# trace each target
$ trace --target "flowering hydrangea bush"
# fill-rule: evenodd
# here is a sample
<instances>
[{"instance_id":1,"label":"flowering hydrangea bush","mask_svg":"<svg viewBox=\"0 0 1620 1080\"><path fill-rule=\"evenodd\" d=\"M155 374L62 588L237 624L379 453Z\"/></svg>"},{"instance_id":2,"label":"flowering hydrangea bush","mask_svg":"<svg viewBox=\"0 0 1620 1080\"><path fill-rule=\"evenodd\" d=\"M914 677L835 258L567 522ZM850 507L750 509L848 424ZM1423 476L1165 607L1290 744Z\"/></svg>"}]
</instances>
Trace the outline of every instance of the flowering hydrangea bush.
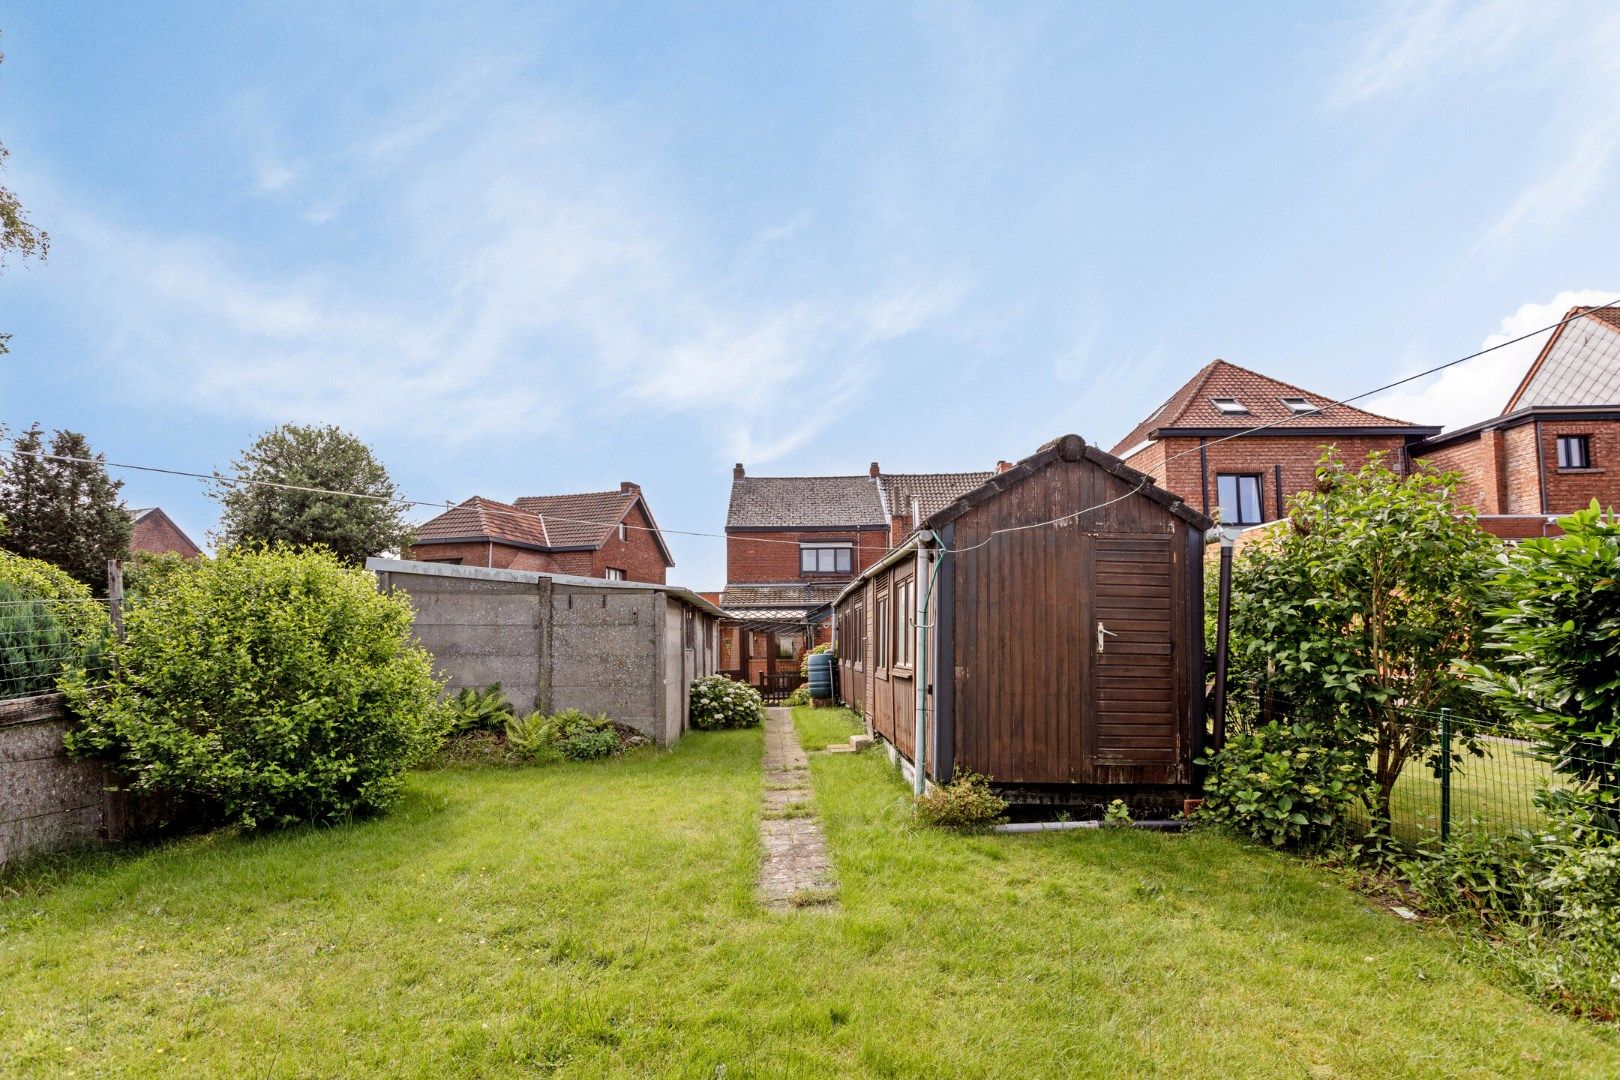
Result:
<instances>
[{"instance_id":1,"label":"flowering hydrangea bush","mask_svg":"<svg viewBox=\"0 0 1620 1080\"><path fill-rule=\"evenodd\" d=\"M721 675L710 675L694 681L691 691L691 727L701 730L710 730L751 727L761 723L764 718L763 699L756 689Z\"/></svg>"}]
</instances>

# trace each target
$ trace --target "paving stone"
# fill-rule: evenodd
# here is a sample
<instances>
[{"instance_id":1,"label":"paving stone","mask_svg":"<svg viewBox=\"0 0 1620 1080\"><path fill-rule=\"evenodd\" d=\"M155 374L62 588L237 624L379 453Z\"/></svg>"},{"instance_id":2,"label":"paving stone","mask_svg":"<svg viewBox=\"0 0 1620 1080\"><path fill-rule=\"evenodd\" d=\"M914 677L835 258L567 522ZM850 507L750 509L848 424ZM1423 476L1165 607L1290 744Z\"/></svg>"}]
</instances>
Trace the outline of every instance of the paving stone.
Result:
<instances>
[{"instance_id":1,"label":"paving stone","mask_svg":"<svg viewBox=\"0 0 1620 1080\"><path fill-rule=\"evenodd\" d=\"M832 906L837 882L821 828L813 815L805 814L782 815L787 808L808 804L812 794L808 774L808 761L798 741L788 708L767 709L764 764L765 774L764 815L759 824L764 855L758 885L761 902L772 909L824 909Z\"/></svg>"}]
</instances>

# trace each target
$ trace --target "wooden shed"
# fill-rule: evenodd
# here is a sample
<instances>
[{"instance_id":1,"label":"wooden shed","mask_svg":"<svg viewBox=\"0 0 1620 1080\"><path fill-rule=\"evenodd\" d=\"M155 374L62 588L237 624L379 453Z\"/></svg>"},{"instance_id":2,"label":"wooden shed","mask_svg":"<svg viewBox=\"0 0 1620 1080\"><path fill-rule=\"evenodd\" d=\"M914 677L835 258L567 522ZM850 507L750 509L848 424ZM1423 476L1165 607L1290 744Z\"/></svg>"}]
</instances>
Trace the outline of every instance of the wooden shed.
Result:
<instances>
[{"instance_id":1,"label":"wooden shed","mask_svg":"<svg viewBox=\"0 0 1620 1080\"><path fill-rule=\"evenodd\" d=\"M835 601L842 697L913 771L919 710L924 732L923 774L936 782L962 769L988 776L1014 803L1095 807L1121 797L1144 810L1175 808L1194 788L1194 763L1203 743L1203 546L1211 521L1109 454L1068 434L925 519L914 535L861 575ZM918 668L926 675L921 711L916 694Z\"/></svg>"}]
</instances>

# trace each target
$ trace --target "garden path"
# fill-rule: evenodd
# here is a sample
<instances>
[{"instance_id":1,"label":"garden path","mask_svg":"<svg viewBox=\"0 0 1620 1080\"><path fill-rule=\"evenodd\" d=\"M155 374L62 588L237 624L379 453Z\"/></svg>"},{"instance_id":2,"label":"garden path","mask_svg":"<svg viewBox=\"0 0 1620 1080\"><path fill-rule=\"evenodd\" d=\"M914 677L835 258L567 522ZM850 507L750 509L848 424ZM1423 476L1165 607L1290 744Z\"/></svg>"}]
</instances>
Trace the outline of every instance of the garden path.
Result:
<instances>
[{"instance_id":1,"label":"garden path","mask_svg":"<svg viewBox=\"0 0 1620 1080\"><path fill-rule=\"evenodd\" d=\"M836 902L836 880L823 833L810 805L811 791L808 761L794 727L790 708L768 708L765 726L764 772L764 805L760 825L764 857L758 883L761 902L770 909L829 908Z\"/></svg>"}]
</instances>

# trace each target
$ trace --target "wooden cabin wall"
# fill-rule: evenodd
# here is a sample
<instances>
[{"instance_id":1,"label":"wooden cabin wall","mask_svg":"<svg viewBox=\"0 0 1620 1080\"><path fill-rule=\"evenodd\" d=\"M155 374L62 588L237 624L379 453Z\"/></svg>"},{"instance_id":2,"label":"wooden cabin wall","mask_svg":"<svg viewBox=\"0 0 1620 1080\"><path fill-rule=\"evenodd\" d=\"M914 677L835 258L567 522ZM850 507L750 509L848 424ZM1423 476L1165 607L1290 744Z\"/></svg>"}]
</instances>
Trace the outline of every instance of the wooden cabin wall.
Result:
<instances>
[{"instance_id":1,"label":"wooden cabin wall","mask_svg":"<svg viewBox=\"0 0 1620 1080\"><path fill-rule=\"evenodd\" d=\"M1193 686L1202 662L1200 535L1161 505L1145 497L1127 497L1068 524L1001 534L982 547L949 557L953 583L953 763L1004 783L1152 784L1190 784L1195 715L1201 727L1201 701ZM1052 519L1129 494L1132 485L1089 462L1058 459L1032 477L971 509L953 522L954 548L973 548L999 528ZM1095 642L1098 619L1113 633L1100 660Z\"/></svg>"},{"instance_id":2,"label":"wooden cabin wall","mask_svg":"<svg viewBox=\"0 0 1620 1080\"><path fill-rule=\"evenodd\" d=\"M914 759L915 727L916 664L902 664L901 635L913 642L915 593L919 577L919 559L907 559L876 573L838 606L839 616L846 619L841 628L854 622L857 614L865 626L858 668L852 656L843 670L847 680L843 693L844 704L861 712L873 734L883 737L909 759ZM930 636L927 664L936 663L937 641ZM933 695L930 691L928 705L932 738ZM904 610L897 609L897 597Z\"/></svg>"}]
</instances>

